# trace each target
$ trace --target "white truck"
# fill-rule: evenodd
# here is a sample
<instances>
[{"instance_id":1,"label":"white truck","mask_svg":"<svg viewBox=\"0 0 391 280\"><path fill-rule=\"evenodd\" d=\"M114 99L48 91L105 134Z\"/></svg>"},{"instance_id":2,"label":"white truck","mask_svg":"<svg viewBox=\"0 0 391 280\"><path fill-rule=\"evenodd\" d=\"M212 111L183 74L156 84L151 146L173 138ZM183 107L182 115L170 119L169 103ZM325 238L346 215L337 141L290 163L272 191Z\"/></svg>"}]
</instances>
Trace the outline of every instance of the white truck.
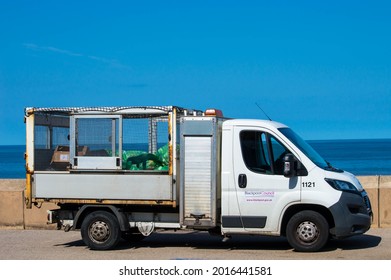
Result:
<instances>
[{"instance_id":1,"label":"white truck","mask_svg":"<svg viewBox=\"0 0 391 280\"><path fill-rule=\"evenodd\" d=\"M158 230L199 230L221 235L225 239L237 234L286 236L288 242L297 251L320 251L330 238L342 238L365 233L370 227L372 213L369 198L358 180L351 174L333 167L320 156L316 151L289 128L283 124L267 120L249 120L224 118L220 110L210 109L203 111L171 106L132 106L126 107L30 108L25 108L26 138L26 183L25 200L27 208L47 202L56 203L59 208L48 211L48 222L66 230L80 230L83 241L90 249L105 250L114 248L122 237L127 240L138 240Z\"/></svg>"}]
</instances>

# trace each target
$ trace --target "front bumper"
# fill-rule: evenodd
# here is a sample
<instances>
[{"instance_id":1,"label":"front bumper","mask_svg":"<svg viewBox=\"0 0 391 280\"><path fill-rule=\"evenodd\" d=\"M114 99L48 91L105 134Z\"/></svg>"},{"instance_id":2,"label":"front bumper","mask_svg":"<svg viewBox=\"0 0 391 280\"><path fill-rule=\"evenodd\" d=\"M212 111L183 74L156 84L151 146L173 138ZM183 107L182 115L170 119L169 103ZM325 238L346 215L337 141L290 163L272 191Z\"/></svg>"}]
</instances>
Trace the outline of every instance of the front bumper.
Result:
<instances>
[{"instance_id":1,"label":"front bumper","mask_svg":"<svg viewBox=\"0 0 391 280\"><path fill-rule=\"evenodd\" d=\"M339 201L335 204L329 208L330 212L331 212L334 219L334 227L330 229L330 234L335 238L343 238L355 235L362 234L369 230L372 220L372 213L370 201L365 191L363 191L360 195L352 193L347 192L343 192Z\"/></svg>"}]
</instances>

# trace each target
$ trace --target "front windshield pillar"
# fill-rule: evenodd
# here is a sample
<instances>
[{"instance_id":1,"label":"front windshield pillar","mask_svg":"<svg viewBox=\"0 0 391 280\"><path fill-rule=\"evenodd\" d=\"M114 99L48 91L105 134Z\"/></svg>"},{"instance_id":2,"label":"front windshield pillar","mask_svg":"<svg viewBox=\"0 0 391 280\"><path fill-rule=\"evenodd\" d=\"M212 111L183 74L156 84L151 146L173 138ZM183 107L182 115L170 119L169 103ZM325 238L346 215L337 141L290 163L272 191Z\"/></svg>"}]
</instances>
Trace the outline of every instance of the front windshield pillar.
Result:
<instances>
[{"instance_id":1,"label":"front windshield pillar","mask_svg":"<svg viewBox=\"0 0 391 280\"><path fill-rule=\"evenodd\" d=\"M297 134L291 129L287 127L283 127L285 128L279 128L278 130L286 137L303 153L311 160L314 164L323 169L328 169L329 165L317 151Z\"/></svg>"}]
</instances>

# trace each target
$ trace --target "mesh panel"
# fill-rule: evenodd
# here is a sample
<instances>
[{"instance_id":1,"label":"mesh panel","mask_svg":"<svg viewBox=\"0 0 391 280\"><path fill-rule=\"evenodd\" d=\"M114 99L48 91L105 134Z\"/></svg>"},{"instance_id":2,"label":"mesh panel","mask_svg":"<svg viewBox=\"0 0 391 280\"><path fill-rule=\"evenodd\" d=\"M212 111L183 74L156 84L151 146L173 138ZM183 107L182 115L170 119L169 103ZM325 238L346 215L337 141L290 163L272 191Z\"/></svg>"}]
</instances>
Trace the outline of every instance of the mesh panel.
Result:
<instances>
[{"instance_id":1,"label":"mesh panel","mask_svg":"<svg viewBox=\"0 0 391 280\"><path fill-rule=\"evenodd\" d=\"M169 162L168 135L168 119L161 117L155 117L153 118L139 118L123 119L123 169L130 170L152 170L167 171Z\"/></svg>"},{"instance_id":2,"label":"mesh panel","mask_svg":"<svg viewBox=\"0 0 391 280\"><path fill-rule=\"evenodd\" d=\"M104 118L81 118L77 120L76 125L77 137L76 137L78 153L79 156L112 156L118 154L118 149L119 145L118 140L118 119ZM79 151L83 151L83 149L87 149L85 153L79 153ZM115 130L115 134L113 134L113 130Z\"/></svg>"},{"instance_id":3,"label":"mesh panel","mask_svg":"<svg viewBox=\"0 0 391 280\"><path fill-rule=\"evenodd\" d=\"M102 108L47 108L35 109L35 121L34 158L35 170L39 171L50 170L67 170L70 165L70 118L68 114L77 110L85 112L92 110L105 112L109 111L137 109L135 113L120 114L122 119L115 116L97 116L100 114L94 114L90 116L75 116L75 133L74 137L76 148L75 155L83 158L83 162L90 157L96 158L90 161L98 160L96 157L122 157L122 169L127 170L151 170L168 171L170 159L168 114L163 112L173 109L169 107L104 107ZM122 154L120 154L120 135L122 139ZM151 113L140 113L144 109ZM120 129L120 121L122 121L122 135ZM157 112L152 110L162 110Z\"/></svg>"},{"instance_id":4,"label":"mesh panel","mask_svg":"<svg viewBox=\"0 0 391 280\"><path fill-rule=\"evenodd\" d=\"M41 122L43 125L35 125L34 130L34 162L35 170L39 171L52 170L64 170L68 164L69 157L69 117L60 117L56 115L51 118L50 116L37 116L37 122ZM53 160L55 150L60 150L60 153L63 159L67 158L68 160L64 160L66 162L59 165Z\"/></svg>"}]
</instances>

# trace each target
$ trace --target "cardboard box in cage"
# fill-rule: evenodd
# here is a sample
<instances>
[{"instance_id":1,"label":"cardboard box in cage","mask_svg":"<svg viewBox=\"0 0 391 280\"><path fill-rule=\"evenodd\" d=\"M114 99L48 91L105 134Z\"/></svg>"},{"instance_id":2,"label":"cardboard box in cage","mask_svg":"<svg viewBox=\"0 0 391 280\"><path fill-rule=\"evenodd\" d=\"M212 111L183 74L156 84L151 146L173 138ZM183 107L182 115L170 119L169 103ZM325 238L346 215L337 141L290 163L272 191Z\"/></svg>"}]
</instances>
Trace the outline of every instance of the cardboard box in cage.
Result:
<instances>
[{"instance_id":1,"label":"cardboard box in cage","mask_svg":"<svg viewBox=\"0 0 391 280\"><path fill-rule=\"evenodd\" d=\"M69 146L57 146L53 154L51 163L68 163L70 159L70 157Z\"/></svg>"},{"instance_id":2,"label":"cardboard box in cage","mask_svg":"<svg viewBox=\"0 0 391 280\"><path fill-rule=\"evenodd\" d=\"M57 146L53 154L51 163L69 163L70 157L69 146ZM79 148L78 146L78 151L77 155L80 156L84 156L87 152L87 146L80 146Z\"/></svg>"}]
</instances>

